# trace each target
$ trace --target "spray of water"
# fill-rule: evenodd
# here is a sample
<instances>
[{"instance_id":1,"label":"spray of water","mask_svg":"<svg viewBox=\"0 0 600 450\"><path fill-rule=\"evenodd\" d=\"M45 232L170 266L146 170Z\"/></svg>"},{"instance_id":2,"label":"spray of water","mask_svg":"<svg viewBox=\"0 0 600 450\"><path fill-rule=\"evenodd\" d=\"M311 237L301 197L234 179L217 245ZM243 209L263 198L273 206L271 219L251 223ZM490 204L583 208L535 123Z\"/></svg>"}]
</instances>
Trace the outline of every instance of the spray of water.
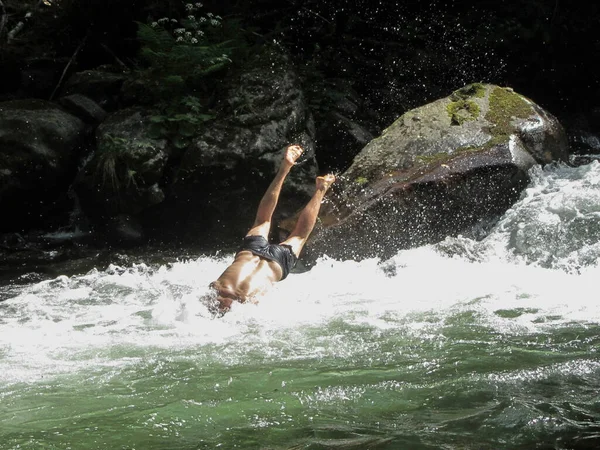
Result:
<instances>
[{"instance_id":1,"label":"spray of water","mask_svg":"<svg viewBox=\"0 0 600 450\"><path fill-rule=\"evenodd\" d=\"M97 366L125 365L136 363L151 351L177 351L194 348L221 348L217 360L244 361L254 353L271 358L298 358L320 352L327 357L340 357L360 350L360 342L334 342L326 330L341 325L383 333L393 330L425 340L439 338L440 331L456 318L467 317L497 333L528 334L576 323L582 325L600 322L600 306L593 295L600 270L597 261L600 253L598 219L600 165L596 163L576 169L565 167L533 170L534 181L519 203L509 211L487 238L478 242L464 237L449 238L440 244L402 251L389 260L339 261L323 256L309 272L294 274L255 304L235 304L231 312L221 317L215 314L207 286L222 272L234 256L204 257L154 267L143 264L126 267L114 266L71 277L62 276L19 288L11 299L1 303L0 330L1 379L3 383L21 382ZM229 344L243 342L242 349Z\"/></svg>"}]
</instances>

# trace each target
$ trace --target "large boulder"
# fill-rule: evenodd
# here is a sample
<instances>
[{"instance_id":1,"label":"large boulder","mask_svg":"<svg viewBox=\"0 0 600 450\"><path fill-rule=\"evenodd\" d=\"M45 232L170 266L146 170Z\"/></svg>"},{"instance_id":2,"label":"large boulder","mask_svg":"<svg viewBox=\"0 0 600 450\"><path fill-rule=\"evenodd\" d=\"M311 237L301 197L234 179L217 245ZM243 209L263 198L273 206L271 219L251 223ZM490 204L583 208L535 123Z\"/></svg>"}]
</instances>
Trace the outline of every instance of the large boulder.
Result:
<instances>
[{"instance_id":1,"label":"large boulder","mask_svg":"<svg viewBox=\"0 0 600 450\"><path fill-rule=\"evenodd\" d=\"M193 137L176 163L166 202L147 212L149 216L162 236L174 234L183 240L207 239L216 247L236 244L252 224L261 197L278 170L285 146L294 143L302 145L305 151L300 163L293 169L285 183L275 217L291 216L312 195L317 168L314 146L314 126L297 76L288 58L276 49L268 49L252 58L240 71L230 74L225 83L228 87L221 102L219 118L205 126L201 133Z\"/></svg>"},{"instance_id":2,"label":"large boulder","mask_svg":"<svg viewBox=\"0 0 600 450\"><path fill-rule=\"evenodd\" d=\"M89 130L83 121L65 111L53 103L41 100L18 100L0 103L0 209L2 217L0 221L0 231L20 231L43 225L51 225L53 215L64 206L67 191L75 175L81 146Z\"/></svg>"},{"instance_id":3,"label":"large boulder","mask_svg":"<svg viewBox=\"0 0 600 450\"><path fill-rule=\"evenodd\" d=\"M352 87L350 81L339 78L324 80L312 80L309 76L304 85L316 126L317 158L322 169L327 171L331 170L340 171L346 170L351 164L355 156L380 132L381 128L375 125L373 120L375 116L366 103Z\"/></svg>"},{"instance_id":4,"label":"large boulder","mask_svg":"<svg viewBox=\"0 0 600 450\"><path fill-rule=\"evenodd\" d=\"M96 149L79 173L75 186L82 210L108 236L121 243L136 243L148 238L172 242L176 239L186 243L197 242L201 239L211 242L211 249L235 244L252 224L261 197L277 171L286 145L292 143L302 144L306 151L301 163L290 174L282 192L276 217L292 215L312 194L317 173L314 146L314 126L297 77L288 58L277 49L271 48L253 57L246 65L225 75L218 103L209 111L216 117L204 122L204 106L194 103L195 96L174 100L175 106L187 105L183 111L153 106L129 108L112 113L98 128L96 134Z\"/></svg>"},{"instance_id":5,"label":"large boulder","mask_svg":"<svg viewBox=\"0 0 600 450\"><path fill-rule=\"evenodd\" d=\"M456 91L452 95L406 113L364 148L330 191L322 208L318 224L305 248L305 255L309 261L324 254L337 258L348 258L389 257L401 249L436 242L448 235L455 235L471 229L478 224L493 222L515 202L528 182L528 169L534 165L567 160L568 143L564 130L555 118L530 100L509 89L493 85L473 84ZM294 225L294 218L281 222L281 229L289 231Z\"/></svg>"},{"instance_id":6,"label":"large boulder","mask_svg":"<svg viewBox=\"0 0 600 450\"><path fill-rule=\"evenodd\" d=\"M77 177L74 188L78 196L81 208L87 216L97 225L108 228L109 233L114 232L118 240L126 236L138 236L138 240L142 240L143 232L134 217L147 208L163 201L165 197L161 182L168 159L167 143L165 139L151 139L149 129L151 122L149 113L133 108L119 111L110 115L96 130L96 149L87 160ZM122 224L136 228L135 232L120 233L118 230L124 229Z\"/></svg>"},{"instance_id":7,"label":"large boulder","mask_svg":"<svg viewBox=\"0 0 600 450\"><path fill-rule=\"evenodd\" d=\"M74 73L66 81L62 90L62 95L66 97L78 94L90 98L106 111L115 111L119 105L122 86L127 79L127 75L111 70L103 70L101 68L96 70L88 70Z\"/></svg>"}]
</instances>

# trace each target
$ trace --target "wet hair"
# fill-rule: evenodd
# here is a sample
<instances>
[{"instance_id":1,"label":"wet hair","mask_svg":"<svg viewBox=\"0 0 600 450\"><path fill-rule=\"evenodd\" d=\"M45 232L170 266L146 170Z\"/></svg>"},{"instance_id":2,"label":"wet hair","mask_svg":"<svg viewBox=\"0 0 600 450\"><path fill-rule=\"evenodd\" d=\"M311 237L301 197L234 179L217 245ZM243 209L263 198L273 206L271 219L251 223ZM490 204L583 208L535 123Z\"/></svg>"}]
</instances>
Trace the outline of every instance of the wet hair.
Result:
<instances>
[{"instance_id":1,"label":"wet hair","mask_svg":"<svg viewBox=\"0 0 600 450\"><path fill-rule=\"evenodd\" d=\"M225 309L222 308L222 304L216 291L211 289L199 297L199 301L207 307L207 309L215 318L222 317L229 308Z\"/></svg>"}]
</instances>

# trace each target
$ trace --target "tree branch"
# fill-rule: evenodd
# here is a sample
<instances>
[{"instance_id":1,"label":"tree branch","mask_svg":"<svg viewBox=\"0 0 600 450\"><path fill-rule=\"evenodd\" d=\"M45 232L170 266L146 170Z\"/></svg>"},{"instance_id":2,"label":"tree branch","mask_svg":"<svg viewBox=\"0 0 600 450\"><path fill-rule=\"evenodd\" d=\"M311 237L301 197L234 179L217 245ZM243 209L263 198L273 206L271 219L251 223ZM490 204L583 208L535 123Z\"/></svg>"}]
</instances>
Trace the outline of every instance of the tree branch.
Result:
<instances>
[{"instance_id":1,"label":"tree branch","mask_svg":"<svg viewBox=\"0 0 600 450\"><path fill-rule=\"evenodd\" d=\"M22 31L25 25L25 21L19 21L15 27L11 30L8 33L7 38L7 42L10 43L10 41L14 39L16 35ZM31 12L27 12L25 16L25 19L31 18L32 14Z\"/></svg>"},{"instance_id":2,"label":"tree branch","mask_svg":"<svg viewBox=\"0 0 600 450\"><path fill-rule=\"evenodd\" d=\"M129 67L107 46L104 43L100 43L100 46L116 60L119 65L120 65L125 69L129 70Z\"/></svg>"},{"instance_id":3,"label":"tree branch","mask_svg":"<svg viewBox=\"0 0 600 450\"><path fill-rule=\"evenodd\" d=\"M57 85L53 91L49 99L49 101L53 99L57 91L62 84L64 78L71 64L72 64L76 57L79 52L86 42L88 37L88 35L86 35L83 39L78 46L67 64L64 69Z\"/></svg>"},{"instance_id":4,"label":"tree branch","mask_svg":"<svg viewBox=\"0 0 600 450\"><path fill-rule=\"evenodd\" d=\"M321 15L303 6L303 7L300 8L312 14L321 19L329 24L331 24L331 21L330 21Z\"/></svg>"},{"instance_id":5,"label":"tree branch","mask_svg":"<svg viewBox=\"0 0 600 450\"><path fill-rule=\"evenodd\" d=\"M1 38L3 30L4 30L7 20L7 15L5 7L2 1L3 0L0 0L0 10L2 15L0 19L0 38Z\"/></svg>"},{"instance_id":6,"label":"tree branch","mask_svg":"<svg viewBox=\"0 0 600 450\"><path fill-rule=\"evenodd\" d=\"M7 41L9 44L11 40L15 38L16 35L22 31L25 26L26 20L30 18L34 15L30 10L24 15L24 21L19 21L13 29L8 32ZM34 11L37 10L44 1L43 0L39 0L36 6L35 5ZM4 21L4 14L3 19Z\"/></svg>"}]
</instances>

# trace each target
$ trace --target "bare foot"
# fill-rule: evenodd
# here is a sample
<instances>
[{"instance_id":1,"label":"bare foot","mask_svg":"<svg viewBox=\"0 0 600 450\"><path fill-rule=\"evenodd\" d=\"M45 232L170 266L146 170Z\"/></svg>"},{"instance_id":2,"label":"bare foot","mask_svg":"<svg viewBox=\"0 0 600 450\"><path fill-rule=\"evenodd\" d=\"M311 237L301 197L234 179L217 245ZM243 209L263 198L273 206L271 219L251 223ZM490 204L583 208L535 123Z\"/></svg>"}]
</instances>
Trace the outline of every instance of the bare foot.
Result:
<instances>
[{"instance_id":1,"label":"bare foot","mask_svg":"<svg viewBox=\"0 0 600 450\"><path fill-rule=\"evenodd\" d=\"M294 165L297 160L301 155L304 151L301 146L297 145L289 145L286 149L284 157L284 162L286 162L291 165Z\"/></svg>"},{"instance_id":2,"label":"bare foot","mask_svg":"<svg viewBox=\"0 0 600 450\"><path fill-rule=\"evenodd\" d=\"M333 184L336 179L335 175L333 174L328 174L326 175L317 177L316 180L316 186L318 190L320 190L327 191L331 185L332 184Z\"/></svg>"}]
</instances>

